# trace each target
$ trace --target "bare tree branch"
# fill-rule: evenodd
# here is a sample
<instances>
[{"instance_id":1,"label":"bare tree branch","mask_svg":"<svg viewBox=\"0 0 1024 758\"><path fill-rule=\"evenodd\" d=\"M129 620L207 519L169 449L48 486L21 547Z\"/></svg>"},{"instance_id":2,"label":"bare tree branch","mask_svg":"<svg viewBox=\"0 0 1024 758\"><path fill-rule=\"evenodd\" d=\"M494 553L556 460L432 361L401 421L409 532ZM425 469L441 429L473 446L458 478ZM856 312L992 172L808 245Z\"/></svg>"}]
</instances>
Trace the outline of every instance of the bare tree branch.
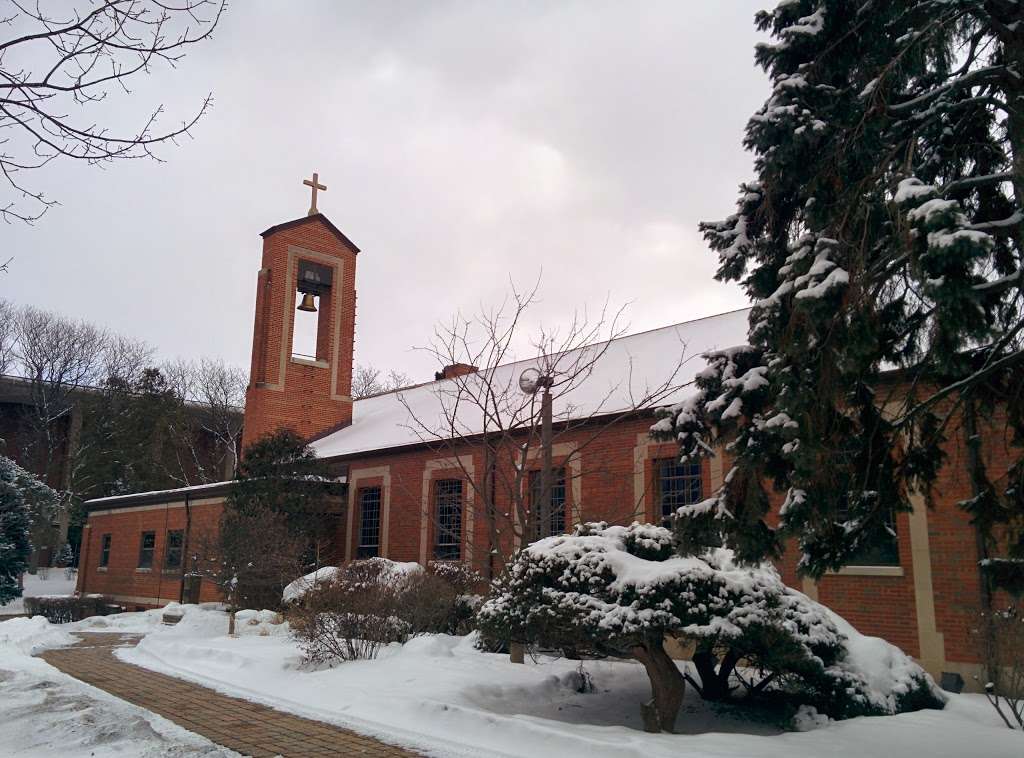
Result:
<instances>
[{"instance_id":1,"label":"bare tree branch","mask_svg":"<svg viewBox=\"0 0 1024 758\"><path fill-rule=\"evenodd\" d=\"M449 458L472 490L473 515L487 523L490 555L499 561L499 570L513 550L551 529L531 495L530 472L541 464L541 401L538 393L524 393L518 385L519 367L509 367L525 315L536 302L539 282L523 292L515 288L499 307L483 308L470 318L460 314L436 328L433 343L424 349L441 367L464 363L479 369L436 382L433 388L437 401L429 410L413 406L404 392L397 393L408 414L408 428L439 457ZM600 469L601 461L587 459L591 468L584 472L582 455L611 427L626 418L655 408L680 388L677 378L685 359L685 345L680 344L679 357L661 377L650 377L651 383L635 389L631 362L616 366L614 374L622 378L606 386L596 386L595 372L607 364L613 341L624 335L623 309L611 310L606 303L596 315L578 313L560 329L541 328L530 343L532 353L522 367L532 366L550 379L553 414L552 448L557 450L555 467L563 473L567 495L583 476ZM564 527L581 518L578 512L563 514ZM579 509L582 504L567 496L568 508ZM583 407L580 390L589 383Z\"/></svg>"},{"instance_id":2,"label":"bare tree branch","mask_svg":"<svg viewBox=\"0 0 1024 758\"><path fill-rule=\"evenodd\" d=\"M105 102L112 87L129 96L132 77L151 74L159 64L174 68L191 46L210 38L226 7L226 0L181 0L177 4L151 0L105 0L84 4L9 1L14 11L0 20L14 35L0 42L0 164L0 172L7 183L12 199L0 203L0 219L33 222L56 202L21 182L19 174L41 167L60 157L98 165L120 159L158 158L153 148L188 134L213 103L208 94L198 109L177 125L158 129L163 105L150 112L135 129L121 132L107 125L88 120L92 106Z\"/></svg>"}]
</instances>

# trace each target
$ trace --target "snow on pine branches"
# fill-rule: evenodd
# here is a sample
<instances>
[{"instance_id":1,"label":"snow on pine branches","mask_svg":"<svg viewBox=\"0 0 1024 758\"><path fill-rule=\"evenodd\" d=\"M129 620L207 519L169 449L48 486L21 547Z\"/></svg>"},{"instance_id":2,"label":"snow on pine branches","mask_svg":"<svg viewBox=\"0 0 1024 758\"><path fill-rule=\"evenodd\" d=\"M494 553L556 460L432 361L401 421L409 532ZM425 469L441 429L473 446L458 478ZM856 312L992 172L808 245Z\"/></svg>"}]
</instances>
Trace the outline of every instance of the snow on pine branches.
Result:
<instances>
[{"instance_id":1,"label":"snow on pine branches","mask_svg":"<svg viewBox=\"0 0 1024 758\"><path fill-rule=\"evenodd\" d=\"M771 78L772 94L747 124L744 144L754 154L756 177L741 184L735 214L700 227L719 259L718 280L740 282L752 301L747 348L711 354L709 369L697 379L698 396L672 410L653 430L661 439L679 439L683 457L709 456L716 437L728 441L734 465L708 502L689 508L682 536L731 546L740 559L753 563L779 554L790 536L801 544L801 571L815 577L845 564L860 551L889 538L894 512L910 510L909 490L927 488L939 469L958 415L1006 418L1012 437L1024 440L1024 394L1017 392L1024 363L1024 112L1012 105L1024 98L1019 66L1024 57L1019 4L962 0L898 0L850 4L841 0L789 0L756 15L757 26L774 38L756 47L756 61ZM1024 498L1024 488L1001 482L1001 471L986 472L981 454L958 457L979 492L963 505L985 533L988 555L1007 547L995 534L1010 532L1010 557L1024 557ZM769 487L787 494L780 522L769 522ZM1015 445L1006 482L1024 482L1024 459ZM899 370L899 382L884 373Z\"/></svg>"},{"instance_id":2,"label":"snow on pine branches","mask_svg":"<svg viewBox=\"0 0 1024 758\"><path fill-rule=\"evenodd\" d=\"M18 581L19 577L27 568L31 548L30 531L33 509L40 509L44 512L48 512L57 506L59 498L56 492L7 457L0 455L0 606L22 595Z\"/></svg>"},{"instance_id":3,"label":"snow on pine branches","mask_svg":"<svg viewBox=\"0 0 1024 758\"><path fill-rule=\"evenodd\" d=\"M698 555L681 555L676 539L667 528L635 523L628 527L591 523L578 526L572 535L542 539L519 552L478 613L478 624L485 637L567 649L576 653L635 657L645 665L652 683L653 705L662 729L672 730L684 683L663 645L668 637L694 642L700 681L688 677L707 699L727 698L739 679L752 691L796 694L802 701L836 717L897 712L941 705L943 700L924 671L891 644L862 636L829 610L785 585L771 565L740 566L729 549L715 548ZM890 662L878 672L879 660ZM854 654L872 648L868 656ZM741 658L746 669L736 670Z\"/></svg>"}]
</instances>

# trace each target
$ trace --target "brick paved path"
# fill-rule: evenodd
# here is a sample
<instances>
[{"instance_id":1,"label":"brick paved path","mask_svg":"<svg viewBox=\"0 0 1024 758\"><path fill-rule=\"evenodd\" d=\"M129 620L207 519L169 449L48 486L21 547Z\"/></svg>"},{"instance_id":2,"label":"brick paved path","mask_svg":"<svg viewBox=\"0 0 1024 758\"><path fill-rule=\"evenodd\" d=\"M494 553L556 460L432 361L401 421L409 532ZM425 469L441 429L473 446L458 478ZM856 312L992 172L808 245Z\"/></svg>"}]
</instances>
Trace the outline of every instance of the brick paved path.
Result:
<instances>
[{"instance_id":1,"label":"brick paved path","mask_svg":"<svg viewBox=\"0 0 1024 758\"><path fill-rule=\"evenodd\" d=\"M249 756L364 756L368 758L417 758L414 753L335 726L289 714L255 703L223 695L212 690L177 678L164 675L123 662L113 655L114 647L134 646L141 637L137 635L77 632L81 642L72 647L47 650L40 657L65 673L166 718L225 747Z\"/></svg>"}]
</instances>

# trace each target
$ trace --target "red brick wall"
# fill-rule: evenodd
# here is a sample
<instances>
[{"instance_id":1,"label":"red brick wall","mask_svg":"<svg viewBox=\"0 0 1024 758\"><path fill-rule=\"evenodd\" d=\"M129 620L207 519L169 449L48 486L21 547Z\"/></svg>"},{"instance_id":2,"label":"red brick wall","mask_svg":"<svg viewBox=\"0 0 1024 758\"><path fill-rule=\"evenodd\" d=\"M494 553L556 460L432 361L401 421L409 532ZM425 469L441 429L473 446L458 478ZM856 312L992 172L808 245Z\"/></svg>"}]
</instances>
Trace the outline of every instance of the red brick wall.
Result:
<instances>
[{"instance_id":1,"label":"red brick wall","mask_svg":"<svg viewBox=\"0 0 1024 758\"><path fill-rule=\"evenodd\" d=\"M179 502L165 505L131 508L90 516L83 534L77 592L108 595L131 608L155 606L180 599L181 570L163 571L168 531L186 528L186 510ZM215 534L223 507L220 501L200 501L191 505L191 524L190 537L193 549L204 534ZM144 531L155 531L156 540L152 569L138 569L141 538ZM108 565L105 570L100 567L102 536L108 533L112 536ZM204 581L201 590L201 601L215 601L220 599L219 590L208 581ZM186 546L185 565L189 566L188 546ZM152 601L136 601L129 598L146 598Z\"/></svg>"},{"instance_id":2,"label":"red brick wall","mask_svg":"<svg viewBox=\"0 0 1024 758\"><path fill-rule=\"evenodd\" d=\"M287 427L308 438L352 420L351 385L356 303L355 279L356 251L340 239L319 216L313 216L302 223L273 231L264 238L261 270L258 276L250 383L247 391L243 447L268 432ZM331 266L334 270L332 290L319 299L317 358L328 366L311 365L291 360L298 262L303 251L312 251L320 256L304 256L313 262ZM340 298L340 316L335 324L335 306ZM289 249L301 248L289 262Z\"/></svg>"},{"instance_id":3,"label":"red brick wall","mask_svg":"<svg viewBox=\"0 0 1024 758\"><path fill-rule=\"evenodd\" d=\"M653 460L677 455L677 446L673 444L650 444L645 452L642 484L647 496L644 504L638 503L635 492L634 449L639 435L646 435L651 419L632 419L610 427L576 431L558 436L554 444L583 447L582 452L570 456L578 462L580 501L575 501L572 466L566 466L567 507L577 521L605 521L622 524L655 519ZM465 485L464 494L474 491L473 535L473 562L478 569L485 570L489 548L489 533L483 506L485 463L483 453L469 447L440 451L421 449L349 460L350 480L358 475L359 470L388 466L390 475L390 509L387 546L382 545L381 553L394 560L417 561L422 555L421 535L424 474L429 462L458 455L471 457L476 486ZM512 471L501 471L497 476L496 497L497 525L505 539L502 552L510 551L513 525L511 521L512 502L508 483L513 479ZM427 505L431 513L427 520L427 558L432 558L435 533L433 482L444 478L465 478L464 470L457 466L431 469L427 481ZM351 555L355 555L359 530L358 511L355 507L352 516L352 532L347 536ZM380 476L359 479L353 490L351 503L356 506L355 490L362 487L384 485ZM705 460L703 474L705 494L710 490L710 464ZM565 453L554 455L555 466L565 466ZM529 460L528 469L540 469L540 457ZM498 455L499 463L510 464L511 456Z\"/></svg>"}]
</instances>

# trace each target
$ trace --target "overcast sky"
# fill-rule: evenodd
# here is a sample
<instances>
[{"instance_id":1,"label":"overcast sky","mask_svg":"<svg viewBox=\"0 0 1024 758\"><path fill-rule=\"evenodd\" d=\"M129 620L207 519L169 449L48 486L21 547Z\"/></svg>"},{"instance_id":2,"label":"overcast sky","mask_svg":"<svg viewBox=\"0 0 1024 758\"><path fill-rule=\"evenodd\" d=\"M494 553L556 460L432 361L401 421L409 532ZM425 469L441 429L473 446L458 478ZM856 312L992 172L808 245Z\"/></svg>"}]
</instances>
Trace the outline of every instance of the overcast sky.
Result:
<instances>
[{"instance_id":1,"label":"overcast sky","mask_svg":"<svg viewBox=\"0 0 1024 758\"><path fill-rule=\"evenodd\" d=\"M410 349L427 343L436 322L501 299L511 278L527 284L543 270L542 301L535 319L554 326L585 305L627 303L630 332L744 306L739 288L714 282L715 259L696 230L699 219L720 219L733 211L737 184L751 173L751 160L741 147L743 125L768 94L767 79L753 64L753 15L766 1L682 2L301 2L285 3L233 2L213 40L193 49L177 70L134 81L131 100L122 99L124 124L136 123L150 106L164 102L171 127L213 91L215 106L189 139L160 151L166 162L126 162L103 169L55 163L31 179L61 204L33 226L0 226L1 252L16 256L8 275L0 275L0 296L86 318L151 342L164 357L212 355L248 367L261 230L305 214L310 197L300 181L316 170L328 188L319 208L362 249L358 259L356 361L428 379L436 368L426 355Z\"/></svg>"}]
</instances>

